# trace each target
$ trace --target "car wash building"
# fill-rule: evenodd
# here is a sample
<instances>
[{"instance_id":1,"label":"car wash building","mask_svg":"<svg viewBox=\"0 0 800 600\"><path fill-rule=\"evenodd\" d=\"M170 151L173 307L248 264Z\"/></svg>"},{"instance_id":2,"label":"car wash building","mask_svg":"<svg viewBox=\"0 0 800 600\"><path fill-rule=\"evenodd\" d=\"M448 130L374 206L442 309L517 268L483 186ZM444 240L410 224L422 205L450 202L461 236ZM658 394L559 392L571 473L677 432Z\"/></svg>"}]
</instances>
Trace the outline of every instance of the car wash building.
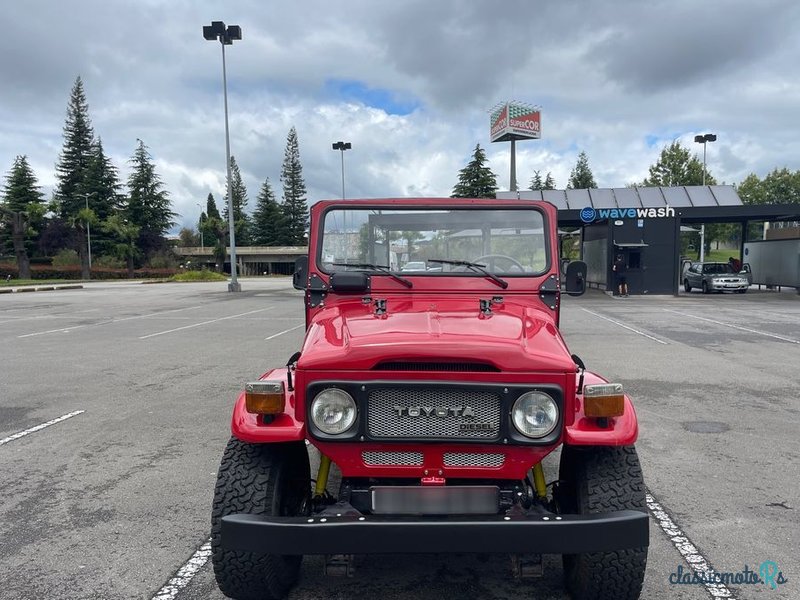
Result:
<instances>
[{"instance_id":1,"label":"car wash building","mask_svg":"<svg viewBox=\"0 0 800 600\"><path fill-rule=\"evenodd\" d=\"M709 186L642 187L499 192L497 198L517 198L548 201L557 207L560 229L579 228L563 236L579 236L581 259L587 263L587 282L589 286L609 291L614 287L613 261L620 254L625 262L629 295L678 294L683 266L680 251L681 230L698 230L704 223L737 223L741 226L739 252L731 251L748 263L748 257L768 254L770 240L747 241L749 223L777 221L800 221L800 205L743 205L733 186ZM780 284L775 281L773 261L761 261L758 269L753 265L752 282L769 284L768 279L773 279L772 285L800 286L800 232L795 245L774 250L789 256L783 259L785 273Z\"/></svg>"}]
</instances>

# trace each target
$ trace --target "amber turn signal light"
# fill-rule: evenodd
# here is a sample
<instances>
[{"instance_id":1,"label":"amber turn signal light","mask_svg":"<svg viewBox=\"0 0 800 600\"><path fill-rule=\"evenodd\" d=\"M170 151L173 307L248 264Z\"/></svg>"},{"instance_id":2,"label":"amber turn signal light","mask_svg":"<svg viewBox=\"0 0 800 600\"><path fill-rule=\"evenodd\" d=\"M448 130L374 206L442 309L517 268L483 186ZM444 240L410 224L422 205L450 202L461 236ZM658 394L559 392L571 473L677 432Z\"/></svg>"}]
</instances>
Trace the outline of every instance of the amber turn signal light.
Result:
<instances>
[{"instance_id":1,"label":"amber turn signal light","mask_svg":"<svg viewBox=\"0 0 800 600\"><path fill-rule=\"evenodd\" d=\"M257 414L272 415L284 412L285 406L285 398L283 381L257 381L245 383L245 390L246 408L247 412Z\"/></svg>"},{"instance_id":2,"label":"amber turn signal light","mask_svg":"<svg viewBox=\"0 0 800 600\"><path fill-rule=\"evenodd\" d=\"M604 384L586 385L584 388L584 413L587 417L594 418L600 418L620 416L624 413L624 396L622 384L614 383Z\"/></svg>"}]
</instances>

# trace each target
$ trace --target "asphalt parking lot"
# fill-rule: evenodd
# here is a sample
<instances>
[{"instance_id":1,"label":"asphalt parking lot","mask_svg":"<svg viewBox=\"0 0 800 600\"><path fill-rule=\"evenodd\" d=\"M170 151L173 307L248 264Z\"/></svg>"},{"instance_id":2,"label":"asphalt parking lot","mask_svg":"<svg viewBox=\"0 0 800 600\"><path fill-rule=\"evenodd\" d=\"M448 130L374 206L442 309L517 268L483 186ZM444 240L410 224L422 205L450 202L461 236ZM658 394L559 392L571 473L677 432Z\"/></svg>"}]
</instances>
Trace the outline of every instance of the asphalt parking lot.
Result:
<instances>
[{"instance_id":1,"label":"asphalt parking lot","mask_svg":"<svg viewBox=\"0 0 800 600\"><path fill-rule=\"evenodd\" d=\"M83 289L0 295L0 599L220 599L207 558L211 498L219 459L228 438L232 402L244 382L285 361L298 348L303 336L302 301L288 278L242 280L243 293L229 294L225 283L144 285L133 283L91 283ZM561 328L569 347L593 370L624 384L634 400L641 425L638 449L650 495L651 545L643 598L800 598L800 295L753 290L745 295L611 298L597 292L564 300ZM563 598L560 557L545 557L543 578L520 583L511 579L507 556L430 556L362 557L354 579L326 579L319 556L307 559L291 599L354 598L447 599ZM780 585L673 585L669 576L691 564L723 573L778 568L787 582ZM556 462L548 458L548 474Z\"/></svg>"}]
</instances>

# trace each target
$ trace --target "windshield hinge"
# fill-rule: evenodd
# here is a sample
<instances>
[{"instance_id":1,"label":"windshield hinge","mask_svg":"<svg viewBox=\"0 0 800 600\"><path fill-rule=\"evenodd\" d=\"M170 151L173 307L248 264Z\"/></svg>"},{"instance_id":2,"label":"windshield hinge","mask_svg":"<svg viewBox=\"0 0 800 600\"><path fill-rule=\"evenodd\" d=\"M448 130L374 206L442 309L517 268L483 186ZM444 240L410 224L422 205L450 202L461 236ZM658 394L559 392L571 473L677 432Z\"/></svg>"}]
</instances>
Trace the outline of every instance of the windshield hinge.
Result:
<instances>
[{"instance_id":1,"label":"windshield hinge","mask_svg":"<svg viewBox=\"0 0 800 600\"><path fill-rule=\"evenodd\" d=\"M310 308L315 308L319 306L324 306L324 300L327 294L328 286L316 273L312 273L309 279L308 292L308 302Z\"/></svg>"},{"instance_id":2,"label":"windshield hinge","mask_svg":"<svg viewBox=\"0 0 800 600\"><path fill-rule=\"evenodd\" d=\"M374 307L375 315L382 315L386 314L387 310L387 299L376 299L374 302Z\"/></svg>"},{"instance_id":3,"label":"windshield hinge","mask_svg":"<svg viewBox=\"0 0 800 600\"><path fill-rule=\"evenodd\" d=\"M560 287L556 275L550 275L541 285L539 289L539 297L540 299L546 307L553 311L557 311L559 298Z\"/></svg>"}]
</instances>

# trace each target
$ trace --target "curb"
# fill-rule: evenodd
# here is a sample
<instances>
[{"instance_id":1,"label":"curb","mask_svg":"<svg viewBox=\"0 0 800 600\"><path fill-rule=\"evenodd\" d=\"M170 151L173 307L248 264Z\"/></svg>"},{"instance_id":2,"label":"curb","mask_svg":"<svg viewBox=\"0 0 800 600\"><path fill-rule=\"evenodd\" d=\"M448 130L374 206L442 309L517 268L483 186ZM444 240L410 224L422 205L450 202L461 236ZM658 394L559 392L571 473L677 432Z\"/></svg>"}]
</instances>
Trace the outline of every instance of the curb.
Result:
<instances>
[{"instance_id":1,"label":"curb","mask_svg":"<svg viewBox=\"0 0 800 600\"><path fill-rule=\"evenodd\" d=\"M64 285L62 286L53 286L31 287L9 288L0 288L0 294L19 293L37 292L44 291L54 291L76 289L83 289L84 285Z\"/></svg>"}]
</instances>

